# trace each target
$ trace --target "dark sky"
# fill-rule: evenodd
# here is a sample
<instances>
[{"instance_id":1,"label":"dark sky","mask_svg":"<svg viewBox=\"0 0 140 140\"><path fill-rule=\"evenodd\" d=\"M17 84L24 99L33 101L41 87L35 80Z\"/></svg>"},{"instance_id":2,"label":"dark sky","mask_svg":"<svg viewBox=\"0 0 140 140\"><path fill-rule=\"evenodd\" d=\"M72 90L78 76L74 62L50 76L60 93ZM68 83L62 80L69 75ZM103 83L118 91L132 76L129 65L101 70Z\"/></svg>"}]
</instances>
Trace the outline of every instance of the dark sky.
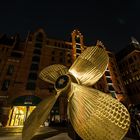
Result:
<instances>
[{"instance_id":1,"label":"dark sky","mask_svg":"<svg viewBox=\"0 0 140 140\"><path fill-rule=\"evenodd\" d=\"M28 31L33 31L39 27L43 27L46 33L49 38L54 38L62 40L68 40L72 31L76 28L78 28L84 36L84 40L85 44L91 45L95 43L97 39L103 41L104 45L108 48L116 52L125 47L130 41L130 37L133 36L140 42L140 0L1 0L0 5L0 33L5 33L10 35L17 33L21 34L22 36L26 36Z\"/></svg>"}]
</instances>

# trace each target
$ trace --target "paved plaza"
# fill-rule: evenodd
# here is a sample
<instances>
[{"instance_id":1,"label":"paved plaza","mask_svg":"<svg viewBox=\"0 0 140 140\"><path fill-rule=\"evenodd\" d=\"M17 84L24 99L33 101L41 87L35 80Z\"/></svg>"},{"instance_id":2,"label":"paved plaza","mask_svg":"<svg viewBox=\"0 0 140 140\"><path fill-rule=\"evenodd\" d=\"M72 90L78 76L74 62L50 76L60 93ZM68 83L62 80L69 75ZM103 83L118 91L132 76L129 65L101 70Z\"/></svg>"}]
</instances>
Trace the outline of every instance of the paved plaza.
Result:
<instances>
[{"instance_id":1,"label":"paved plaza","mask_svg":"<svg viewBox=\"0 0 140 140\"><path fill-rule=\"evenodd\" d=\"M66 131L67 130L62 128L59 130L48 127L42 127L42 129L41 127L39 131L38 131L33 139L34 140L72 140L68 135ZM21 133L22 135L21 131L22 133L22 128L18 127L16 128L0 128L0 140L22 140ZM122 140L135 140L137 139L127 138L126 137Z\"/></svg>"},{"instance_id":2,"label":"paved plaza","mask_svg":"<svg viewBox=\"0 0 140 140\"><path fill-rule=\"evenodd\" d=\"M66 140L72 140L65 131L66 131L65 128L60 128L59 130L48 127L43 127L38 130L40 131L38 131L33 139L34 140L63 140L61 139ZM0 128L0 140L22 140L22 129L21 127L17 127L13 128L12 127L8 127L6 128ZM64 132L61 131L65 130L64 131Z\"/></svg>"},{"instance_id":3,"label":"paved plaza","mask_svg":"<svg viewBox=\"0 0 140 140\"><path fill-rule=\"evenodd\" d=\"M41 139L44 140L73 140L69 137L68 137L67 133L63 133L59 134L50 138ZM4 136L2 137L1 135L0 140L22 140L21 135L16 135L18 136Z\"/></svg>"}]
</instances>

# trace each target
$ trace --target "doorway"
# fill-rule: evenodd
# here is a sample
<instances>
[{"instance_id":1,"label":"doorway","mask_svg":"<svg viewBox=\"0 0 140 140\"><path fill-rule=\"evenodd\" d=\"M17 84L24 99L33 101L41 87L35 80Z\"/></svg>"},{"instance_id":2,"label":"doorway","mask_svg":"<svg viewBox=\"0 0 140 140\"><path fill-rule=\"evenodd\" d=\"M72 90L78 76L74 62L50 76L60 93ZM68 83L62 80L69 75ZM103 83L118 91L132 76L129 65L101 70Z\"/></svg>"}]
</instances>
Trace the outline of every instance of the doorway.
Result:
<instances>
[{"instance_id":1,"label":"doorway","mask_svg":"<svg viewBox=\"0 0 140 140\"><path fill-rule=\"evenodd\" d=\"M35 108L35 106L15 106L11 109L10 118L9 126L23 126L24 121L26 120L31 113Z\"/></svg>"}]
</instances>

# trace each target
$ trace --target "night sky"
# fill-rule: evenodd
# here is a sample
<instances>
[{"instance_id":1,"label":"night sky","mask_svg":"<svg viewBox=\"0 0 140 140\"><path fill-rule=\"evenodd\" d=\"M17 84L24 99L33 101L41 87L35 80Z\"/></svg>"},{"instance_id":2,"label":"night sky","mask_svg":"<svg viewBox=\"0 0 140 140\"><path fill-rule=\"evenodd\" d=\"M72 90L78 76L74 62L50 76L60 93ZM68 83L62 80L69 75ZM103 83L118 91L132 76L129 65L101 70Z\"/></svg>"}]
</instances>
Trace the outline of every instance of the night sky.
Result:
<instances>
[{"instance_id":1,"label":"night sky","mask_svg":"<svg viewBox=\"0 0 140 140\"><path fill-rule=\"evenodd\" d=\"M43 27L48 37L61 40L69 40L70 34L75 28L79 29L84 36L84 41L86 45L91 45L95 44L96 40L98 39L102 41L106 47L115 52L117 52L123 48L131 41L130 38L131 36L135 37L140 42L140 0L49 0L5 0L1 0L0 7L0 33L6 33L7 35L11 35L17 33L21 34L23 39L27 35L28 31L35 31L38 27Z\"/></svg>"}]
</instances>

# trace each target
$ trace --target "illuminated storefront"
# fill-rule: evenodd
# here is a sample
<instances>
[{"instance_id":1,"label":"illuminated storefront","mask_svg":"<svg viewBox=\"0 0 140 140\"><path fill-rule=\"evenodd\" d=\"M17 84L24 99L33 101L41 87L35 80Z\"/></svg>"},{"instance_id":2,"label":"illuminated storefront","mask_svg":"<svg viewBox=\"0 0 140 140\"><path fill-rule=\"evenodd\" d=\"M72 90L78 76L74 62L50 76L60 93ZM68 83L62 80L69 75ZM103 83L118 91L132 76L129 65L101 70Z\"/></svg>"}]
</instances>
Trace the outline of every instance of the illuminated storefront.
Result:
<instances>
[{"instance_id":1,"label":"illuminated storefront","mask_svg":"<svg viewBox=\"0 0 140 140\"><path fill-rule=\"evenodd\" d=\"M23 126L23 124L24 122L35 108L37 104L41 101L41 99L35 96L21 96L17 98L13 101L13 106L10 111L8 123L8 126Z\"/></svg>"},{"instance_id":2,"label":"illuminated storefront","mask_svg":"<svg viewBox=\"0 0 140 140\"><path fill-rule=\"evenodd\" d=\"M36 106L14 106L11 111L9 126L23 126L23 124L27 117L28 117L35 107Z\"/></svg>"},{"instance_id":3,"label":"illuminated storefront","mask_svg":"<svg viewBox=\"0 0 140 140\"><path fill-rule=\"evenodd\" d=\"M34 96L21 96L17 98L13 101L13 106L11 108L9 115L9 119L7 125L7 126L16 127L22 127L24 122L35 108L36 108L37 104L42 100L38 97ZM62 116L63 116L63 112L63 110L59 110L59 100L57 100L57 101L53 107L48 118L44 124L44 126L46 122L48 126L49 125L58 124L65 120ZM62 111L62 113L60 113L61 111Z\"/></svg>"}]
</instances>

